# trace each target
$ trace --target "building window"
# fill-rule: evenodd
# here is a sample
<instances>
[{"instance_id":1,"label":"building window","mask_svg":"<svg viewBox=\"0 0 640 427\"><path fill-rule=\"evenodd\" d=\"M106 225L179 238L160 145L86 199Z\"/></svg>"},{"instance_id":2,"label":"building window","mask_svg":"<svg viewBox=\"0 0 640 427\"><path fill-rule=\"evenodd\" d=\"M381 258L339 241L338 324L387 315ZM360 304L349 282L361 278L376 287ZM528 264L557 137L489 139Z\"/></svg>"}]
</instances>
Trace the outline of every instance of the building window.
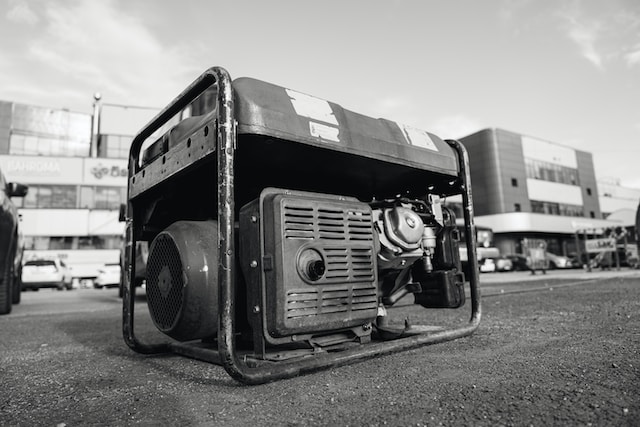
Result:
<instances>
[{"instance_id":1,"label":"building window","mask_svg":"<svg viewBox=\"0 0 640 427\"><path fill-rule=\"evenodd\" d=\"M531 203L532 212L550 215L555 215L577 217L584 217L584 211L582 206L565 204L550 202L538 201L532 200Z\"/></svg>"},{"instance_id":2,"label":"building window","mask_svg":"<svg viewBox=\"0 0 640 427\"><path fill-rule=\"evenodd\" d=\"M68 209L72 209L76 208L77 196L77 186L61 185L52 186L46 185L29 185L29 190L19 207L28 208L37 208Z\"/></svg>"},{"instance_id":3,"label":"building window","mask_svg":"<svg viewBox=\"0 0 640 427\"><path fill-rule=\"evenodd\" d=\"M591 196L592 194L592 192L590 188L586 188L586 192L588 196Z\"/></svg>"},{"instance_id":4,"label":"building window","mask_svg":"<svg viewBox=\"0 0 640 427\"><path fill-rule=\"evenodd\" d=\"M12 104L13 108L11 132L9 139L9 154L24 155L73 156L88 156L90 143L91 129L91 116L87 114L76 113L65 110L55 110L41 107L18 104Z\"/></svg>"},{"instance_id":5,"label":"building window","mask_svg":"<svg viewBox=\"0 0 640 427\"><path fill-rule=\"evenodd\" d=\"M515 203L514 205L514 209L516 212L520 212L521 211L521 207L520 203Z\"/></svg>"},{"instance_id":6,"label":"building window","mask_svg":"<svg viewBox=\"0 0 640 427\"><path fill-rule=\"evenodd\" d=\"M84 186L80 188L80 200L79 207L85 209L93 209L116 210L121 206L119 205L126 202L126 187L103 187L99 186L93 187Z\"/></svg>"},{"instance_id":7,"label":"building window","mask_svg":"<svg viewBox=\"0 0 640 427\"><path fill-rule=\"evenodd\" d=\"M595 218L595 213L594 211L590 211L590 216L591 218Z\"/></svg>"},{"instance_id":8,"label":"building window","mask_svg":"<svg viewBox=\"0 0 640 427\"><path fill-rule=\"evenodd\" d=\"M578 173L577 169L563 166L548 162L531 159L525 159L525 166L527 178L578 186L580 183L578 177Z\"/></svg>"},{"instance_id":9,"label":"building window","mask_svg":"<svg viewBox=\"0 0 640 427\"><path fill-rule=\"evenodd\" d=\"M518 187L518 182L517 178L511 178L511 183L512 187Z\"/></svg>"},{"instance_id":10,"label":"building window","mask_svg":"<svg viewBox=\"0 0 640 427\"><path fill-rule=\"evenodd\" d=\"M25 249L30 250L66 250L89 249L107 249L112 250L121 248L123 243L123 236L119 235L108 235L104 236L24 236Z\"/></svg>"},{"instance_id":11,"label":"building window","mask_svg":"<svg viewBox=\"0 0 640 427\"><path fill-rule=\"evenodd\" d=\"M38 155L53 156L80 157L88 155L89 147L88 143L81 141L74 141L38 135L32 135L22 134L14 130L10 137L10 148L9 153L16 155Z\"/></svg>"},{"instance_id":12,"label":"building window","mask_svg":"<svg viewBox=\"0 0 640 427\"><path fill-rule=\"evenodd\" d=\"M100 136L100 141L98 151L99 157L110 158L122 158L127 159L129 156L129 151L133 138L132 136L110 135L105 134Z\"/></svg>"}]
</instances>

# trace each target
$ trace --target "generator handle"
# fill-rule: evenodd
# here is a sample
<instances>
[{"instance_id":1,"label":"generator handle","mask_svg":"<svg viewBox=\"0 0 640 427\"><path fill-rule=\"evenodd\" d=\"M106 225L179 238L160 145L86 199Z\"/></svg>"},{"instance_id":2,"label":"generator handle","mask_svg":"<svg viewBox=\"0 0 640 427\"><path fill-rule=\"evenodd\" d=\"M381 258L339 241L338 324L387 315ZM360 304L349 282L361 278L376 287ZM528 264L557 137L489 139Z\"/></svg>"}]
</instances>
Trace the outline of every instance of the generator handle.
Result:
<instances>
[{"instance_id":1,"label":"generator handle","mask_svg":"<svg viewBox=\"0 0 640 427\"><path fill-rule=\"evenodd\" d=\"M463 206L463 212L466 241L466 246L468 255L470 292L472 305L470 325L475 325L475 329L479 324L481 317L480 286L479 273L479 265L477 257L477 241L476 230L474 221L473 202L468 152L462 143L456 140L446 140L446 142L456 150L458 157L462 182L461 186Z\"/></svg>"},{"instance_id":2,"label":"generator handle","mask_svg":"<svg viewBox=\"0 0 640 427\"><path fill-rule=\"evenodd\" d=\"M230 100L232 110L233 97L231 93L231 79L227 70L221 67L211 67L202 74L181 93L176 97L147 124L143 128L133 139L129 153L128 184L127 205L124 219L131 228L130 233L126 233L127 243L126 249L129 253L129 264L126 274L126 279L122 285L123 293L123 336L126 344L135 351L145 354L151 354L167 352L171 351L171 345L167 343L147 344L140 341L136 336L134 331L135 281L131 278L135 273L136 245L139 234L133 227L135 208L130 199L131 180L140 168L139 161L141 149L144 142L167 122L182 111L209 87L217 83L220 87L224 87L226 95L223 101ZM235 145L235 129L232 143Z\"/></svg>"},{"instance_id":3,"label":"generator handle","mask_svg":"<svg viewBox=\"0 0 640 427\"><path fill-rule=\"evenodd\" d=\"M129 155L129 179L140 169L139 158L143 143L166 123L186 108L200 95L208 88L222 80L224 78L228 80L230 86L230 79L229 74L223 67L210 67L176 97L163 109L142 128L142 129L134 138L131 145Z\"/></svg>"}]
</instances>

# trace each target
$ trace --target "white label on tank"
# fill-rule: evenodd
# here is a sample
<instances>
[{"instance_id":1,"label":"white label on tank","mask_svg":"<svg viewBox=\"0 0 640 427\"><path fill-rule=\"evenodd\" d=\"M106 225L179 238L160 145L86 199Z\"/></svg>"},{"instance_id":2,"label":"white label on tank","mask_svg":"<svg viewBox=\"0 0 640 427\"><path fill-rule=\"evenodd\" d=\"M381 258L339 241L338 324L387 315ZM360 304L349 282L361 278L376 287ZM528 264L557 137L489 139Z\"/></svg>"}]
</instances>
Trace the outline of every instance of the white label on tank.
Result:
<instances>
[{"instance_id":1,"label":"white label on tank","mask_svg":"<svg viewBox=\"0 0 640 427\"><path fill-rule=\"evenodd\" d=\"M309 125L311 136L317 137L335 142L339 142L339 128L311 121L310 121Z\"/></svg>"},{"instance_id":2,"label":"white label on tank","mask_svg":"<svg viewBox=\"0 0 640 427\"><path fill-rule=\"evenodd\" d=\"M338 125L338 122L330 106L328 101L288 89L286 91L291 100L292 104L297 114L301 116L331 124Z\"/></svg>"},{"instance_id":3,"label":"white label on tank","mask_svg":"<svg viewBox=\"0 0 640 427\"><path fill-rule=\"evenodd\" d=\"M415 128L410 126L397 123L404 135L407 140L411 145L435 151L439 151L437 147L427 132L423 130Z\"/></svg>"}]
</instances>

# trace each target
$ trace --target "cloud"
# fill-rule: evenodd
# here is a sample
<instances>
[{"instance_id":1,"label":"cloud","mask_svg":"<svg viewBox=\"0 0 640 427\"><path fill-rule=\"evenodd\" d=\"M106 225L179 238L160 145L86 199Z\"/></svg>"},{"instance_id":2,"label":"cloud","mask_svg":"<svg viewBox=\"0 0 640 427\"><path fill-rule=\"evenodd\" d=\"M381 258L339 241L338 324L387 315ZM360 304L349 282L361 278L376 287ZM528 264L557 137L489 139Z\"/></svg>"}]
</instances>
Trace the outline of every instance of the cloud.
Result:
<instances>
[{"instance_id":1,"label":"cloud","mask_svg":"<svg viewBox=\"0 0 640 427\"><path fill-rule=\"evenodd\" d=\"M568 21L568 37L577 44L583 57L600 69L603 69L603 60L602 55L596 50L596 43L600 34L600 24L596 22L588 23L581 22L571 17Z\"/></svg>"},{"instance_id":2,"label":"cloud","mask_svg":"<svg viewBox=\"0 0 640 427\"><path fill-rule=\"evenodd\" d=\"M603 71L607 65L620 61L624 61L630 66L640 65L640 8L632 3L624 3L622 9L620 2L587 2L572 1L565 2L557 14L561 27L567 38L571 40L578 48L580 54L597 68Z\"/></svg>"},{"instance_id":3,"label":"cloud","mask_svg":"<svg viewBox=\"0 0 640 427\"><path fill-rule=\"evenodd\" d=\"M193 45L183 45L163 43L149 30L141 20L127 14L112 0L104 0L98 2L78 1L59 3L47 2L44 7L44 30L39 37L30 43L28 50L31 59L61 76L70 77L75 81L79 91L87 98L96 90L103 92L106 102L118 102L139 105L141 97L159 105L163 104L169 99L163 90L175 93L202 70L194 62Z\"/></svg>"},{"instance_id":4,"label":"cloud","mask_svg":"<svg viewBox=\"0 0 640 427\"><path fill-rule=\"evenodd\" d=\"M624 55L624 58L627 64L627 65L631 66L640 65L640 44L638 44L632 49Z\"/></svg>"},{"instance_id":5,"label":"cloud","mask_svg":"<svg viewBox=\"0 0 640 427\"><path fill-rule=\"evenodd\" d=\"M6 16L9 21L20 24L34 25L38 23L39 19L37 15L32 11L26 1L16 0L11 0L9 3L9 9Z\"/></svg>"}]
</instances>

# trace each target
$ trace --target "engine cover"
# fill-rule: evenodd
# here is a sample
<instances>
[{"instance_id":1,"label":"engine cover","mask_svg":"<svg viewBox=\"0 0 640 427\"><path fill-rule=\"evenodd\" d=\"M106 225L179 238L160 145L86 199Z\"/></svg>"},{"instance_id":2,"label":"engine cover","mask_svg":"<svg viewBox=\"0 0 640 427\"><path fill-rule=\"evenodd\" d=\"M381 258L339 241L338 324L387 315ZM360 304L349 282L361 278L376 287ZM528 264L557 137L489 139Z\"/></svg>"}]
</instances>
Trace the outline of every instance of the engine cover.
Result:
<instances>
[{"instance_id":1,"label":"engine cover","mask_svg":"<svg viewBox=\"0 0 640 427\"><path fill-rule=\"evenodd\" d=\"M243 208L240 215L241 241L241 264L246 277L252 282L253 312L262 312L262 323L266 340L273 343L275 338L334 331L366 325L377 317L377 272L375 242L371 208L357 199L322 194L274 189L267 189L262 192L261 197Z\"/></svg>"},{"instance_id":2,"label":"engine cover","mask_svg":"<svg viewBox=\"0 0 640 427\"><path fill-rule=\"evenodd\" d=\"M160 331L177 340L182 341L213 337L217 335L218 317L217 263L218 259L217 221L178 221L157 235L151 244L148 258L146 291L149 310L154 324Z\"/></svg>"}]
</instances>

